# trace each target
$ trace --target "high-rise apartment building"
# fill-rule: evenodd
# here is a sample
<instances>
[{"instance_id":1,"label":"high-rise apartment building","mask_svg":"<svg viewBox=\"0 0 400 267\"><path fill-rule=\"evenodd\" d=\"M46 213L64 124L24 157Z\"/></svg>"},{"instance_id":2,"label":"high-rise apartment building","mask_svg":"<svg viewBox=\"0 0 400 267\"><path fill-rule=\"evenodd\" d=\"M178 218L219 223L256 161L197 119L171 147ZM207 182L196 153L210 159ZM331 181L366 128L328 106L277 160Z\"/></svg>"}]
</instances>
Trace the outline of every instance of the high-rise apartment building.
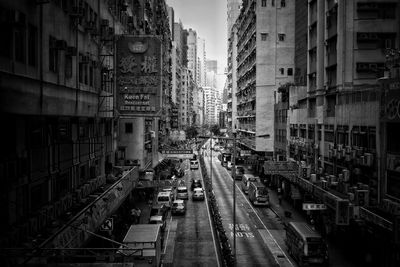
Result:
<instances>
[{"instance_id":1,"label":"high-rise apartment building","mask_svg":"<svg viewBox=\"0 0 400 267\"><path fill-rule=\"evenodd\" d=\"M227 0L227 22L228 42L231 35L232 28L236 21L236 20L240 13L240 11L242 0Z\"/></svg>"},{"instance_id":2,"label":"high-rise apartment building","mask_svg":"<svg viewBox=\"0 0 400 267\"><path fill-rule=\"evenodd\" d=\"M238 38L237 47L237 108L238 130L241 144L261 155L273 156L275 135L274 130L274 113L275 93L280 85L293 81L294 77L294 6L294 1L258 1L250 0L243 2L240 14L237 20L237 34Z\"/></svg>"},{"instance_id":3,"label":"high-rise apartment building","mask_svg":"<svg viewBox=\"0 0 400 267\"><path fill-rule=\"evenodd\" d=\"M206 80L206 57L205 40L204 38L198 37L197 41L197 45L198 71L198 82L199 86L205 86Z\"/></svg>"},{"instance_id":4,"label":"high-rise apartment building","mask_svg":"<svg viewBox=\"0 0 400 267\"><path fill-rule=\"evenodd\" d=\"M187 38L187 58L188 62L187 63L188 70L192 73L193 77L195 83L198 84L199 73L198 72L198 65L197 60L198 62L197 53L197 35L196 31L190 28L187 32L188 33Z\"/></svg>"},{"instance_id":5,"label":"high-rise apartment building","mask_svg":"<svg viewBox=\"0 0 400 267\"><path fill-rule=\"evenodd\" d=\"M230 35L228 41L228 47L227 82L227 127L230 129L234 129L237 125L236 126L237 120L237 73L236 68L237 70L237 26L233 25L231 29Z\"/></svg>"},{"instance_id":6,"label":"high-rise apartment building","mask_svg":"<svg viewBox=\"0 0 400 267\"><path fill-rule=\"evenodd\" d=\"M346 225L354 235L364 236L368 232L381 234L362 237L362 250L371 256L372 265L381 266L398 266L399 254L391 241L398 228L393 217L400 208L400 191L394 186L400 179L400 175L395 171L399 157L394 156L400 152L398 141L389 132L396 132L397 126L392 125L387 128L387 121L393 121L388 97L399 84L394 72L400 68L390 60L393 49L399 48L400 18L400 1L341 1L331 0L315 1L296 1L296 18L295 83L287 92L289 96L288 122L288 154L290 158L301 161L302 174L305 179L310 179L318 190L327 190L334 193L335 201L343 203L344 208L330 206L321 220L326 229L335 229L340 225ZM328 200L315 193L313 197L329 206ZM375 242L365 242L369 238L375 238ZM393 77L386 75L391 69ZM303 44L307 39L307 49ZM349 205L352 212L348 213Z\"/></svg>"},{"instance_id":7,"label":"high-rise apartment building","mask_svg":"<svg viewBox=\"0 0 400 267\"><path fill-rule=\"evenodd\" d=\"M158 44L167 52L170 44L168 24L164 0L142 8L133 8L126 0L124 6L116 1L9 1L5 0L0 3L2 41L0 45L0 121L4 129L1 140L0 175L2 182L0 193L2 214L0 238L1 247L18 248L18 253L1 253L0 266L16 266L23 261L26 266L34 253L29 248L39 249L41 264L54 255L54 250L40 250L50 247L60 251L64 248L78 248L86 244L92 235L83 234L82 230L95 232L106 218L110 217L113 213L131 193L134 180L138 178L138 167L131 166L154 167L152 160L158 149L159 125L155 119L137 116L133 121L120 113L122 105L130 110L151 111L147 96L139 102L134 92L137 88L129 83L123 83L116 74L118 68L131 74L134 66L126 66L126 61L117 63L116 35L128 34L137 35L154 35L162 32L162 42ZM159 76L163 84L159 100L165 100L162 96L169 97L168 70L167 66ZM113 177L115 164L126 169L117 189L115 182L121 177ZM168 62L170 54L166 53L157 61ZM117 197L98 197L106 192ZM156 73L151 67L146 67L144 71ZM136 1L141 7L145 6L144 1ZM101 205L103 212L94 212ZM136 152L132 153L132 141Z\"/></svg>"}]
</instances>

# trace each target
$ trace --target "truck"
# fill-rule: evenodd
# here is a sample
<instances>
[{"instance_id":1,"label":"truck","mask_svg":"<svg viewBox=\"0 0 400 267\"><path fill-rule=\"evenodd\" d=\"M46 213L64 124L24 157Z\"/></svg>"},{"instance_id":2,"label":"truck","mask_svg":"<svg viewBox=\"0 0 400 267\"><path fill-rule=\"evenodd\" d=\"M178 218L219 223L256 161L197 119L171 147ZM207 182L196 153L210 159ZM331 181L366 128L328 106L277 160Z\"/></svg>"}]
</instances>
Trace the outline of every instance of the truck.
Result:
<instances>
[{"instance_id":1,"label":"truck","mask_svg":"<svg viewBox=\"0 0 400 267\"><path fill-rule=\"evenodd\" d=\"M258 181L253 181L255 182L250 182L250 184L248 190L248 196L250 201L253 205L268 206L269 206L269 198L268 191L264 184Z\"/></svg>"},{"instance_id":2,"label":"truck","mask_svg":"<svg viewBox=\"0 0 400 267\"><path fill-rule=\"evenodd\" d=\"M123 254L126 262L132 262L140 266L152 266L156 267L160 266L162 248L161 233L160 224L135 224L131 225L128 231L123 240L123 244L119 249L118 253Z\"/></svg>"}]
</instances>

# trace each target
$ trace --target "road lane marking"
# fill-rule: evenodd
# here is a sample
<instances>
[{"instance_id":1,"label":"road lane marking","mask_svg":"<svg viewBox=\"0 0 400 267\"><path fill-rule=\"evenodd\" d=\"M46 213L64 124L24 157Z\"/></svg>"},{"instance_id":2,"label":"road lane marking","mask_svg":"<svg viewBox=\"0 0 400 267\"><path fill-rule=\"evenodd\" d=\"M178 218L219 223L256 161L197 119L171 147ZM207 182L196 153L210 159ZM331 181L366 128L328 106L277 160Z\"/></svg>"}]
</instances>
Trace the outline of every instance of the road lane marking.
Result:
<instances>
[{"instance_id":1,"label":"road lane marking","mask_svg":"<svg viewBox=\"0 0 400 267\"><path fill-rule=\"evenodd\" d=\"M171 216L168 229L166 241L163 254L165 254L169 239L170 227L171 229L172 221L172 217L173 217L171 213Z\"/></svg>"},{"instance_id":2,"label":"road lane marking","mask_svg":"<svg viewBox=\"0 0 400 267\"><path fill-rule=\"evenodd\" d=\"M285 257L286 257L287 261L289 262L291 266L295 267L295 266L291 261L284 251L277 242L259 216L257 211L254 208L246 196L236 183L235 181L235 185L237 189L236 191L240 191L240 192L246 201L250 206L250 207L253 211L258 219L261 223L267 232L271 240L272 238L273 242L274 243L270 243L270 245L274 245L275 244L279 249L282 255L282 252ZM277 256L280 254L272 254L277 257L274 258L279 265L278 258ZM228 177L232 179L227 169L223 168L228 174ZM271 248L271 253L273 252ZM269 244L267 243L266 243L267 245ZM267 247L270 248L270 246Z\"/></svg>"}]
</instances>

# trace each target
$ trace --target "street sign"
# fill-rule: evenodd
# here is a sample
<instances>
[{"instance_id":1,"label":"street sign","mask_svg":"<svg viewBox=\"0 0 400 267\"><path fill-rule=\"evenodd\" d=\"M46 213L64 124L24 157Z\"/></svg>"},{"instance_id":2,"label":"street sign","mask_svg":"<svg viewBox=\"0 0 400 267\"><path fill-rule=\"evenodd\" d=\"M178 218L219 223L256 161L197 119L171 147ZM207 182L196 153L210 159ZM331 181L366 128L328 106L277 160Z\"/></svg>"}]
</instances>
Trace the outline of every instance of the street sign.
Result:
<instances>
[{"instance_id":1,"label":"street sign","mask_svg":"<svg viewBox=\"0 0 400 267\"><path fill-rule=\"evenodd\" d=\"M176 158L189 159L193 157L193 150L191 149L182 149L178 150L163 150L162 153L165 159L166 158Z\"/></svg>"},{"instance_id":2,"label":"street sign","mask_svg":"<svg viewBox=\"0 0 400 267\"><path fill-rule=\"evenodd\" d=\"M113 218L107 218L100 227L100 231L112 231L113 229Z\"/></svg>"},{"instance_id":3,"label":"street sign","mask_svg":"<svg viewBox=\"0 0 400 267\"><path fill-rule=\"evenodd\" d=\"M327 208L325 204L321 204L309 203L303 203L303 210L326 210Z\"/></svg>"}]
</instances>

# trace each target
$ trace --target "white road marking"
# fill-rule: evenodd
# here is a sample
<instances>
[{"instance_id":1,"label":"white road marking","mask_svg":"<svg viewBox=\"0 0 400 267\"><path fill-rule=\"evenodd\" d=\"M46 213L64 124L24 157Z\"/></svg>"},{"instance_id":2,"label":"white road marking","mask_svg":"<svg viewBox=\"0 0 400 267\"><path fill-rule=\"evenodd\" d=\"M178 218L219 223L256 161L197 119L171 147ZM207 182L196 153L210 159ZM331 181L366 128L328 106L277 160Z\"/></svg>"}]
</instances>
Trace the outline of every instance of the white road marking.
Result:
<instances>
[{"instance_id":1,"label":"white road marking","mask_svg":"<svg viewBox=\"0 0 400 267\"><path fill-rule=\"evenodd\" d=\"M168 229L166 241L164 249L163 254L165 254L169 239L169 234L171 226L172 218L173 217L171 213L171 216Z\"/></svg>"},{"instance_id":2,"label":"white road marking","mask_svg":"<svg viewBox=\"0 0 400 267\"><path fill-rule=\"evenodd\" d=\"M295 265L291 262L289 258L284 251L279 245L276 240L263 222L259 216L257 211L254 208L246 196L235 182L235 185L237 189L236 191L240 191L240 192L253 211L259 220L260 222L266 230L270 237L274 242L275 244L283 254L291 265L291 266L295 267ZM224 167L224 169L228 174L228 176L232 179L229 172ZM279 264L277 257L276 260L278 263Z\"/></svg>"}]
</instances>

